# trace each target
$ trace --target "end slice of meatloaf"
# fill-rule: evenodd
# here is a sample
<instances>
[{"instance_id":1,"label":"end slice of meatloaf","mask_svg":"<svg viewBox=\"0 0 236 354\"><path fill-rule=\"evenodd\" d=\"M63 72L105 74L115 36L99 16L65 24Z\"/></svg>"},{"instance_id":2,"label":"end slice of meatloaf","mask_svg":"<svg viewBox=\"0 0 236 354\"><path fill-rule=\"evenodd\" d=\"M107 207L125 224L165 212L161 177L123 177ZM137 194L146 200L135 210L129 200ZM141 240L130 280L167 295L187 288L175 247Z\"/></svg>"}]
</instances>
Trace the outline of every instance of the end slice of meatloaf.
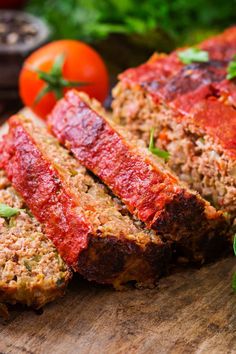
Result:
<instances>
[{"instance_id":1,"label":"end slice of meatloaf","mask_svg":"<svg viewBox=\"0 0 236 354\"><path fill-rule=\"evenodd\" d=\"M174 242L177 246L179 253L193 261L203 261L210 256L219 254L224 248L225 240L226 222L221 212L218 212L196 193L190 190L178 180L165 165L162 160L156 158L138 141L134 140L106 117L98 113L97 104L95 105L96 111L89 105L88 98L73 90L67 93L64 99L60 100L57 104L49 118L49 127L62 144L66 146L82 164L100 178L124 203L132 214L146 224L148 228L156 230L163 240Z\"/></svg>"},{"instance_id":2,"label":"end slice of meatloaf","mask_svg":"<svg viewBox=\"0 0 236 354\"><path fill-rule=\"evenodd\" d=\"M4 141L3 147L2 164L10 180L37 219L44 225L47 235L53 242L62 257L68 265L88 279L102 283L112 284L116 287L129 281L135 281L141 284L153 284L165 271L170 259L170 247L168 243L164 244L154 232L145 229L139 221L135 220L107 190L100 182L94 180L87 172L65 149L61 147L56 139L47 133L46 129L34 125L32 121L20 116L14 116L9 120L10 130Z\"/></svg>"},{"instance_id":3,"label":"end slice of meatloaf","mask_svg":"<svg viewBox=\"0 0 236 354\"><path fill-rule=\"evenodd\" d=\"M7 218L0 217L0 302L4 302L13 304L20 303L36 308L40 308L47 303L63 295L69 280L71 277L71 272L59 255L51 240L49 240L43 231L42 227L29 211L23 201L11 185L4 172L0 170L0 203L19 209L19 213L11 217Z\"/></svg>"},{"instance_id":4,"label":"end slice of meatloaf","mask_svg":"<svg viewBox=\"0 0 236 354\"><path fill-rule=\"evenodd\" d=\"M134 135L147 141L149 138L150 130L155 122L156 109L163 105L165 106L177 96L182 96L197 91L198 96L204 94L204 90L198 90L205 87L209 90L209 86L214 93L219 90L214 86L224 81L227 73L226 69L229 62L233 57L236 52L236 25L221 34L199 44L199 48L208 51L209 61L201 63L196 62L186 65L182 63L177 54L184 49L179 49L168 55L158 54L155 53L147 62L135 68L128 69L119 75L119 81L113 92L114 99L112 103L113 113L113 117L116 122L127 127ZM154 112L153 106L156 108Z\"/></svg>"},{"instance_id":5,"label":"end slice of meatloaf","mask_svg":"<svg viewBox=\"0 0 236 354\"><path fill-rule=\"evenodd\" d=\"M208 51L210 61L203 63L194 63L187 66L180 62L175 52L163 58L156 56L149 62L135 69L131 69L120 75L120 81L113 92L114 98L113 104L114 114L114 119L148 144L151 128L155 128L155 139L156 146L166 150L170 153L169 165L181 179L207 199L218 209L226 211L229 218L234 226L232 232L236 226L236 137L236 86L234 81L226 81L226 68L229 61L236 52L236 26L218 36L200 44L200 48Z\"/></svg>"}]
</instances>

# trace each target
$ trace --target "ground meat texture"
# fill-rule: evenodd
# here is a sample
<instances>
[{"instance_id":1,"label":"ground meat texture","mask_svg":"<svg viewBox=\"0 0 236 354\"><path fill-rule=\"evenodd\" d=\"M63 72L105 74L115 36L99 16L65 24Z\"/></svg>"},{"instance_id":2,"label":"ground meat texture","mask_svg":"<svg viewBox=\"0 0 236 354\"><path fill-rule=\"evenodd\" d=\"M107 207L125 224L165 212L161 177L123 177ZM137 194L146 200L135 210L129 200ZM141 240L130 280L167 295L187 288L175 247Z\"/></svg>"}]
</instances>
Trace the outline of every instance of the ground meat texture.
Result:
<instances>
[{"instance_id":1,"label":"ground meat texture","mask_svg":"<svg viewBox=\"0 0 236 354\"><path fill-rule=\"evenodd\" d=\"M129 281L135 281L141 284L153 284L165 271L170 259L170 247L168 243L163 243L155 233L146 229L128 214L124 216L120 211L120 207L103 185L93 179L81 165L63 148L59 144L57 140L47 133L43 127L37 127L29 120L15 115L9 120L10 130L4 141L3 148L2 163L13 185L22 196L36 218L44 225L47 235L54 243L64 260L75 270L88 279L103 283L112 284L116 287Z\"/></svg>"},{"instance_id":2,"label":"ground meat texture","mask_svg":"<svg viewBox=\"0 0 236 354\"><path fill-rule=\"evenodd\" d=\"M9 205L10 207L19 208L20 210L18 214L9 218L0 218L0 302L4 302L13 304L20 303L39 308L51 301L63 295L71 275L70 271L59 255L52 243L46 236L42 229L42 227L29 211L23 201L11 185L4 172L0 170L0 203Z\"/></svg>"},{"instance_id":3,"label":"ground meat texture","mask_svg":"<svg viewBox=\"0 0 236 354\"><path fill-rule=\"evenodd\" d=\"M148 228L156 230L163 240L172 241L176 246L180 255L183 255L192 261L202 261L213 254L212 250L218 249L219 253L224 249L225 239L224 234L227 228L227 224L221 212L218 212L197 194L191 191L184 185L177 178L165 165L162 160L154 158L141 143L129 136L106 117L98 113L97 103L94 110L85 95L81 95L75 91L70 91L55 107L49 119L50 128L62 144L66 145L79 161L100 178L124 203L132 214L145 223Z\"/></svg>"},{"instance_id":4,"label":"ground meat texture","mask_svg":"<svg viewBox=\"0 0 236 354\"><path fill-rule=\"evenodd\" d=\"M114 98L113 105L115 121L124 126L133 134L144 140L148 144L151 127L155 128L155 142L157 146L170 152L169 166L174 170L181 179L207 199L218 209L223 210L234 226L236 213L236 142L235 138L236 120L236 83L225 80L226 72L226 66L236 48L235 36L236 32L235 26L215 38L205 41L199 46L208 51L211 61L203 64L193 64L173 70L173 75L163 75L162 86L154 87L154 74L156 65L164 73L163 65L158 57L154 58L153 68L151 64L143 64L142 73L140 68L132 69L120 76L120 81L113 92ZM149 76L148 85L142 80Z\"/></svg>"}]
</instances>

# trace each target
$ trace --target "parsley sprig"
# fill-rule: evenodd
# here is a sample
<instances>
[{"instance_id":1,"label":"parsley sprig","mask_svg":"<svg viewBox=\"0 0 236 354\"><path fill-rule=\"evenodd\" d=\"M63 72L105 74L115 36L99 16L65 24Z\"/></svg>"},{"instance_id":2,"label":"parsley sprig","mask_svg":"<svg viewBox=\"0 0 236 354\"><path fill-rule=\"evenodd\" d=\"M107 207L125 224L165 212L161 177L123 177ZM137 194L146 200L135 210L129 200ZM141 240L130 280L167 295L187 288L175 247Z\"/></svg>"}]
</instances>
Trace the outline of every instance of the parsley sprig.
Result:
<instances>
[{"instance_id":1,"label":"parsley sprig","mask_svg":"<svg viewBox=\"0 0 236 354\"><path fill-rule=\"evenodd\" d=\"M232 281L232 287L235 292L236 292L236 273L234 273ZM235 256L236 256L236 235L234 235L233 248Z\"/></svg>"},{"instance_id":2,"label":"parsley sprig","mask_svg":"<svg viewBox=\"0 0 236 354\"><path fill-rule=\"evenodd\" d=\"M227 69L227 77L226 75L227 80L231 80L235 78L236 78L236 54L229 63Z\"/></svg>"},{"instance_id":3,"label":"parsley sprig","mask_svg":"<svg viewBox=\"0 0 236 354\"><path fill-rule=\"evenodd\" d=\"M149 150L151 152L155 155L165 160L165 161L169 161L168 160L170 156L170 153L168 151L162 150L156 147L155 148L154 139L154 128L152 128L150 132Z\"/></svg>"},{"instance_id":4,"label":"parsley sprig","mask_svg":"<svg viewBox=\"0 0 236 354\"><path fill-rule=\"evenodd\" d=\"M11 207L5 204L1 203L0 204L0 217L7 218L9 218L13 216L18 214L20 211L20 209L14 208Z\"/></svg>"},{"instance_id":5,"label":"parsley sprig","mask_svg":"<svg viewBox=\"0 0 236 354\"><path fill-rule=\"evenodd\" d=\"M209 55L207 51L201 50L202 49L192 47L185 50L181 51L178 52L178 56L181 62L185 64L190 64L196 62L205 62L209 61Z\"/></svg>"}]
</instances>

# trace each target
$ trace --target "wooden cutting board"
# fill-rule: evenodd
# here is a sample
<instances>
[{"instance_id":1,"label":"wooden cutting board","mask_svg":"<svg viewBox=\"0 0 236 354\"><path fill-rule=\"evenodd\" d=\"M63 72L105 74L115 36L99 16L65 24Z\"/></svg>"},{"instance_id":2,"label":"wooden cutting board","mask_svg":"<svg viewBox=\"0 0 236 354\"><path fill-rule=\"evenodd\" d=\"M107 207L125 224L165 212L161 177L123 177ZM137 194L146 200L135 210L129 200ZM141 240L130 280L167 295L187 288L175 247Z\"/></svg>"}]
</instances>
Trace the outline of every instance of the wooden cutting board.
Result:
<instances>
[{"instance_id":1,"label":"wooden cutting board","mask_svg":"<svg viewBox=\"0 0 236 354\"><path fill-rule=\"evenodd\" d=\"M122 292L117 292L108 287L91 284L77 277L73 279L64 298L46 306L41 314L37 314L33 311L14 307L11 311L9 321L0 320L0 354L7 353L19 354L23 353L52 354L104 354L164 353L183 354L181 353L215 354L236 353L236 297L231 288L232 271L236 271L235 257L230 257L199 269L188 269L179 271L161 280L157 288L141 290L130 288Z\"/></svg>"},{"instance_id":2,"label":"wooden cutting board","mask_svg":"<svg viewBox=\"0 0 236 354\"><path fill-rule=\"evenodd\" d=\"M231 353L236 353L236 296L230 288L231 277L233 268L236 270L234 258L229 258L198 270L187 270L162 279L158 288L141 290L131 289L121 292L116 292L112 289L105 287L92 285L76 277L72 282L65 297L45 307L43 314L38 315L31 311L14 310L11 314L11 318L9 322L0 321L0 353L29 354L33 353L80 354L104 354L169 353L177 354L188 353L220 354Z\"/></svg>"}]
</instances>

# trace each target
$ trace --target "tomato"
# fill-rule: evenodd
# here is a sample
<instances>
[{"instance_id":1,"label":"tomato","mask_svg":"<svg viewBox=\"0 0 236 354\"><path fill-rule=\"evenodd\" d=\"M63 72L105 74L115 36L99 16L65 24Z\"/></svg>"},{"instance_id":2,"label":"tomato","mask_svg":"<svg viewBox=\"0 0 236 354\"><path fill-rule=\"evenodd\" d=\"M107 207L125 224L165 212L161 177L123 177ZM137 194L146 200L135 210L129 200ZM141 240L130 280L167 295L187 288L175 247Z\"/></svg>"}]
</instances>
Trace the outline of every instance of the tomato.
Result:
<instances>
[{"instance_id":1,"label":"tomato","mask_svg":"<svg viewBox=\"0 0 236 354\"><path fill-rule=\"evenodd\" d=\"M71 40L58 40L50 43L38 49L26 59L20 74L19 83L20 96L24 104L32 109L40 117L45 118L50 113L56 102L64 93L72 87L78 90L85 92L91 97L93 97L103 102L107 96L109 83L107 69L101 57L96 51L86 44L79 41Z\"/></svg>"}]
</instances>

